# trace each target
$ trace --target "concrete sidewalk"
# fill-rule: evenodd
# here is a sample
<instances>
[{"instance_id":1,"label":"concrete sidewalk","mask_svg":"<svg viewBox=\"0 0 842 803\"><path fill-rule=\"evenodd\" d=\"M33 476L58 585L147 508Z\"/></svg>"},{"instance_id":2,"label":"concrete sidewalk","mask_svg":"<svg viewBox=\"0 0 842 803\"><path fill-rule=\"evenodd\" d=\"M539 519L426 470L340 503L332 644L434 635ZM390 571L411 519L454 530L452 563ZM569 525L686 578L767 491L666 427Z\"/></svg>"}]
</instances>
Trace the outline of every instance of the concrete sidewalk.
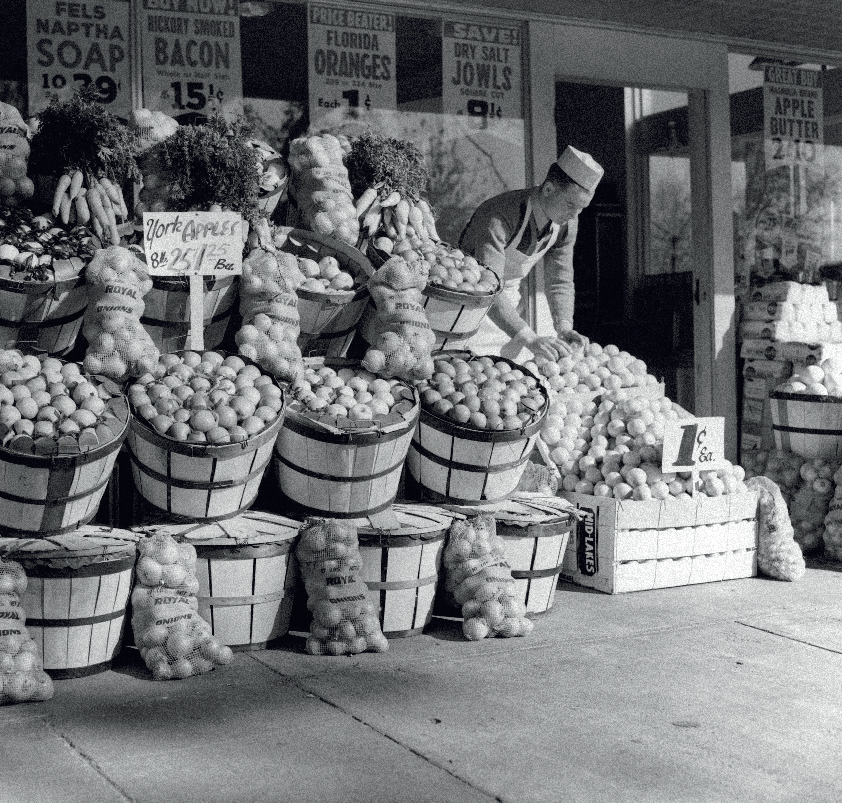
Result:
<instances>
[{"instance_id":1,"label":"concrete sidewalk","mask_svg":"<svg viewBox=\"0 0 842 803\"><path fill-rule=\"evenodd\" d=\"M806 577L795 584L756 578L611 597L562 583L551 611L536 618L535 632L525 639L464 641L458 622L436 619L425 635L392 641L389 653L340 658L306 656L301 639L290 637L277 649L238 653L232 666L183 681L153 682L135 651L126 649L118 667L87 678L57 681L53 700L0 708L0 803L347 803L416 802L607 803L679 801L728 803L842 801L842 565L812 561Z\"/></svg>"}]
</instances>

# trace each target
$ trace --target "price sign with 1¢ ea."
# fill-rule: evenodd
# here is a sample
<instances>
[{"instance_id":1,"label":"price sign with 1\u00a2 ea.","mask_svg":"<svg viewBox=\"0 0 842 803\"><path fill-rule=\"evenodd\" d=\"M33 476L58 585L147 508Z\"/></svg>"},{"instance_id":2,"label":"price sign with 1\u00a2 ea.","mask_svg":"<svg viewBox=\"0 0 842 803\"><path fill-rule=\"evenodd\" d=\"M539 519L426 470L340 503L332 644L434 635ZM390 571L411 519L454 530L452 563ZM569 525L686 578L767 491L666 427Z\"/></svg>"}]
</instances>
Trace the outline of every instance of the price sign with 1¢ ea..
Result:
<instances>
[{"instance_id":1,"label":"price sign with 1\u00a2 ea.","mask_svg":"<svg viewBox=\"0 0 842 803\"><path fill-rule=\"evenodd\" d=\"M665 428L662 465L661 469L664 473L714 471L728 466L729 462L724 456L724 417L706 417L702 418L680 419L667 421Z\"/></svg>"}]
</instances>

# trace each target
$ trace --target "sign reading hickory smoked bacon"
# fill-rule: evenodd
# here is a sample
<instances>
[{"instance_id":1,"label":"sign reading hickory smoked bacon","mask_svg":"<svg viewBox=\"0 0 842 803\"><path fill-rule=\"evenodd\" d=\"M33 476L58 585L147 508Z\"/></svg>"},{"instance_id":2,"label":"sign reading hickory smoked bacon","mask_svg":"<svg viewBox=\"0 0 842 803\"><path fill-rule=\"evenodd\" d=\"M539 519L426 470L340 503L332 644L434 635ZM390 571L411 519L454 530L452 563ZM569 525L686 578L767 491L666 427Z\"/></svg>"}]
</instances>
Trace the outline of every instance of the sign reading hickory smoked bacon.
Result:
<instances>
[{"instance_id":1,"label":"sign reading hickory smoked bacon","mask_svg":"<svg viewBox=\"0 0 842 803\"><path fill-rule=\"evenodd\" d=\"M310 120L314 126L329 115L334 123L343 116L356 117L374 109L396 109L395 54L396 48L395 15L312 3L308 8L308 37Z\"/></svg>"}]
</instances>

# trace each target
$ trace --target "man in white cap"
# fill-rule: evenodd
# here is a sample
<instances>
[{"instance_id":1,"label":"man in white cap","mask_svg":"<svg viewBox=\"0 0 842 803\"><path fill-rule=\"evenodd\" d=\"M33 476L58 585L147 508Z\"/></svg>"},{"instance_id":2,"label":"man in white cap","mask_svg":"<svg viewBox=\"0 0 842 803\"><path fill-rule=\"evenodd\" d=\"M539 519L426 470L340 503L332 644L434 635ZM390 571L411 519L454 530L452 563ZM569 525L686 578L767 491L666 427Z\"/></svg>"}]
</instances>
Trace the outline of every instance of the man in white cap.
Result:
<instances>
[{"instance_id":1,"label":"man in white cap","mask_svg":"<svg viewBox=\"0 0 842 803\"><path fill-rule=\"evenodd\" d=\"M534 354L555 360L570 353L573 344L581 344L584 340L573 328L574 298L573 252L578 228L578 215L591 201L605 170L588 154L568 146L552 166L540 186L502 193L486 201L478 207L461 236L459 247L496 272L503 282L503 290L489 311L478 333L469 345L488 350L489 346L502 348L500 354L514 359L524 347ZM554 333L541 335L528 326L518 312L521 282L543 257L547 306L539 304L539 329L549 330L549 321L540 319L551 317Z\"/></svg>"}]
</instances>

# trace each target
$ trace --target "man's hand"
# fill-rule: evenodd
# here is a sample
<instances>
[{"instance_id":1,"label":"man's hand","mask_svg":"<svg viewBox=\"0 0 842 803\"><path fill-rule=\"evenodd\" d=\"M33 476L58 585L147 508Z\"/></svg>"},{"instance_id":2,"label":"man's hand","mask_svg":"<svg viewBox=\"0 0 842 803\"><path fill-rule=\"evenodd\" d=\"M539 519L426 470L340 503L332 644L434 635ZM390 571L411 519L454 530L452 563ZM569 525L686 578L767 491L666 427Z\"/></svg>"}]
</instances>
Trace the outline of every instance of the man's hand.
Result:
<instances>
[{"instance_id":1,"label":"man's hand","mask_svg":"<svg viewBox=\"0 0 842 803\"><path fill-rule=\"evenodd\" d=\"M588 338L572 330L568 330L568 331L561 333L560 337L564 342L584 350L590 343Z\"/></svg>"}]
</instances>

